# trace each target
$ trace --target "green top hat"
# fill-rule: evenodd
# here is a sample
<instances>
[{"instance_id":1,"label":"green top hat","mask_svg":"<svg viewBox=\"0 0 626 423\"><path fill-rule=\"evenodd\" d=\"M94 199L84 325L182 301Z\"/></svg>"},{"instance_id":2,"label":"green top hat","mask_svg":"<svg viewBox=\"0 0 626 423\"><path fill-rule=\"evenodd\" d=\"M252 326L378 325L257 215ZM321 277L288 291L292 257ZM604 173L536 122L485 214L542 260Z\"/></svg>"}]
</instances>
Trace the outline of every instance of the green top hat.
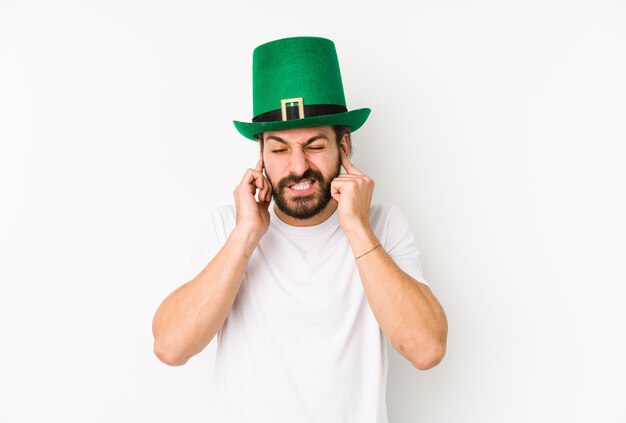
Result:
<instances>
[{"instance_id":1,"label":"green top hat","mask_svg":"<svg viewBox=\"0 0 626 423\"><path fill-rule=\"evenodd\" d=\"M314 126L336 125L349 126L353 133L365 123L371 111L367 108L347 111L337 54L334 44L331 40L315 37L294 37L272 41L259 46L253 51L253 122L233 122L238 131L247 138L255 141L255 135L263 132Z\"/></svg>"}]
</instances>

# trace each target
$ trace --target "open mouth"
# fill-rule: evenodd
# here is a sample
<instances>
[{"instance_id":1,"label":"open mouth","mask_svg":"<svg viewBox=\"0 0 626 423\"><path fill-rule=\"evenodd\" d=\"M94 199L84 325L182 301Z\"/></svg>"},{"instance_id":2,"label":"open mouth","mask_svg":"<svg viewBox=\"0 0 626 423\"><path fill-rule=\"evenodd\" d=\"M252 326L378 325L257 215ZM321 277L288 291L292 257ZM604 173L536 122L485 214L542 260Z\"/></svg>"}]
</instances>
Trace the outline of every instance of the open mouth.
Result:
<instances>
[{"instance_id":1,"label":"open mouth","mask_svg":"<svg viewBox=\"0 0 626 423\"><path fill-rule=\"evenodd\" d=\"M306 179L308 180L303 180L296 183L292 185L288 186L289 189L299 194L306 194L313 190L316 181L312 179Z\"/></svg>"}]
</instances>

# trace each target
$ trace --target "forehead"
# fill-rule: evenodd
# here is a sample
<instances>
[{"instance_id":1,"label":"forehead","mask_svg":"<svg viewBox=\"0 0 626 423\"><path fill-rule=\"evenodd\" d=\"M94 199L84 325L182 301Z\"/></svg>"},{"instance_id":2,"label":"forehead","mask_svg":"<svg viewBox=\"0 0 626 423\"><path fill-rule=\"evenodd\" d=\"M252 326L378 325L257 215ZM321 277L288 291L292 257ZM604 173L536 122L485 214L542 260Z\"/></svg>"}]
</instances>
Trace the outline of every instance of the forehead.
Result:
<instances>
[{"instance_id":1,"label":"forehead","mask_svg":"<svg viewBox=\"0 0 626 423\"><path fill-rule=\"evenodd\" d=\"M297 128L278 131L269 131L263 134L263 138L265 142L269 142L273 141L280 142L302 144L314 138L319 138L331 140L334 139L335 135L332 126L321 126L319 127Z\"/></svg>"}]
</instances>

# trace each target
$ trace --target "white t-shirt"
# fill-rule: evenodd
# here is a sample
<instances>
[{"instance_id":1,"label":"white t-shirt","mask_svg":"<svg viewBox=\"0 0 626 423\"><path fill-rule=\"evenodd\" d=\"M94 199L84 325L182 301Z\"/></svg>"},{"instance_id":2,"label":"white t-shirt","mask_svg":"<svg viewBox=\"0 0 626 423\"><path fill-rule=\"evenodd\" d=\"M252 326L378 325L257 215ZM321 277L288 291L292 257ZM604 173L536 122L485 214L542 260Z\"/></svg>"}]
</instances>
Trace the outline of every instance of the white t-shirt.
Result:
<instances>
[{"instance_id":1,"label":"white t-shirt","mask_svg":"<svg viewBox=\"0 0 626 423\"><path fill-rule=\"evenodd\" d=\"M217 334L218 346L209 399L213 423L260 422L387 423L386 396L387 366L387 342L368 303L348 239L339 225L336 213L319 225L307 227L293 227L283 222L274 214L272 204L270 227L252 256L236 299L223 326ZM403 271L424 284L419 257L420 253L407 221L396 206L389 205L373 205L370 212L371 226L382 245ZM236 223L234 206L223 206L213 212L199 239L198 245L192 257L198 273L222 247Z\"/></svg>"}]
</instances>

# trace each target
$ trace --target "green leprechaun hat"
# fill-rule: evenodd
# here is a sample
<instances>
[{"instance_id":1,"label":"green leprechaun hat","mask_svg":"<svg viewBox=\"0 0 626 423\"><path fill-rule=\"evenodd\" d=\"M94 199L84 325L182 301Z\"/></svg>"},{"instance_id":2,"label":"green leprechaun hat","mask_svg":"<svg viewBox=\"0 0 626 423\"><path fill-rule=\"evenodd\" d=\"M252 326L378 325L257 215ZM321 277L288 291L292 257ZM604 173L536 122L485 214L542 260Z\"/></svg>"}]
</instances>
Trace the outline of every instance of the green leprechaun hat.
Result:
<instances>
[{"instance_id":1,"label":"green leprechaun hat","mask_svg":"<svg viewBox=\"0 0 626 423\"><path fill-rule=\"evenodd\" d=\"M353 133L364 124L370 113L370 108L365 108L347 111L338 59L334 43L328 39L316 37L293 37L272 41L258 46L253 53L253 122L233 122L238 131L247 138L255 141L255 135L263 132L314 126L337 125L348 126Z\"/></svg>"}]
</instances>

